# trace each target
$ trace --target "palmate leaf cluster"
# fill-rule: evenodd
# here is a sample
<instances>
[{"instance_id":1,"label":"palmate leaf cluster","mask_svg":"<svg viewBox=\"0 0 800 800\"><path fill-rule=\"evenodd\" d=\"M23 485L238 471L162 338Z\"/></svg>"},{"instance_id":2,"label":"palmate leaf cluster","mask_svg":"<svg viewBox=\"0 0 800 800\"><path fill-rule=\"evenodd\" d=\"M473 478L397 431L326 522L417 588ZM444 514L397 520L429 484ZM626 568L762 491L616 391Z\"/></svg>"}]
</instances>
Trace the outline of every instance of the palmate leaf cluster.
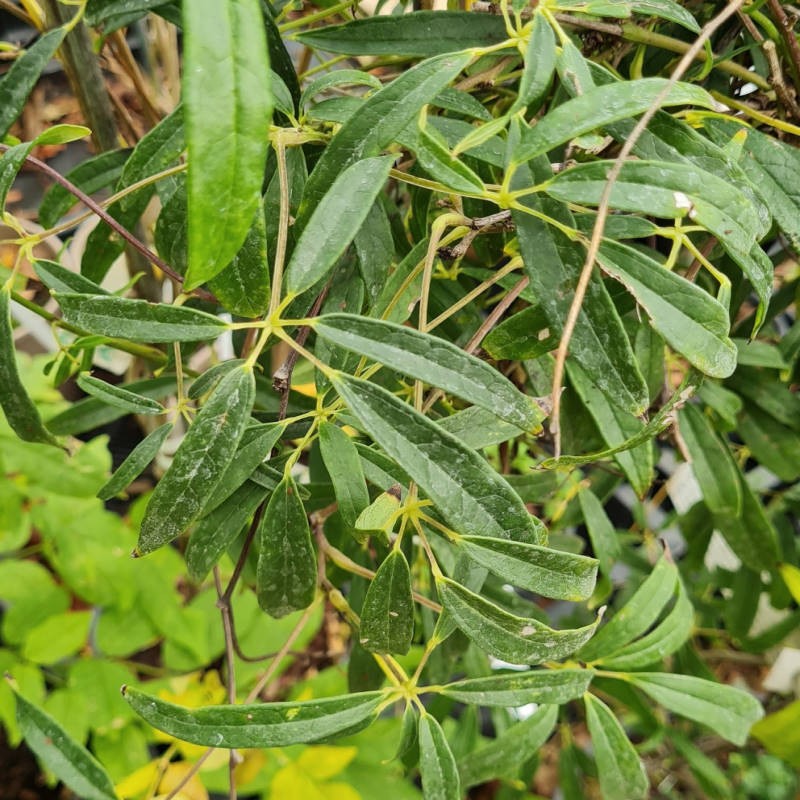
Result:
<instances>
[{"instance_id":1,"label":"palmate leaf cluster","mask_svg":"<svg viewBox=\"0 0 800 800\"><path fill-rule=\"evenodd\" d=\"M798 623L798 556L793 519L800 496L800 402L794 394L800 339L793 315L797 268L774 264L797 243L799 155L786 138L800 132L791 122L737 112L751 57L753 90L768 91L756 40L738 51L723 37L711 43L724 49L670 84L665 41L687 45L713 15L699 20L675 2L547 3L336 19L337 9L301 16L256 0L185 0L181 3L89 1L82 12L102 37L153 12L183 30L183 101L131 148L96 154L46 193L38 213L42 226L56 227L74 204L74 190L115 192L86 245L79 274L54 261L35 260L34 272L61 310L53 325L71 334L48 369L56 386L73 376L86 396L44 422L18 374L10 307L25 300L26 279L15 269L0 293L0 398L8 425L30 448L58 459L77 447L74 437L132 413L158 422L96 493L104 501L122 494L156 458L169 464L139 513L134 572L166 552L182 554L195 593L217 587L230 702L176 703L140 673L122 691L130 709L154 729L185 744L241 750L327 743L400 715L398 757L430 799L463 797L469 787L494 779L530 778L544 743L557 741L563 796L581 797L583 781L596 782L607 800L646 797L660 767L642 760L649 747L667 763L685 764L707 796L727 796L730 780L688 737L699 729L742 747L750 731L792 762L754 693L719 681L701 656L709 642L761 653L782 642ZM271 625L297 614L302 631L322 595L349 628L347 693L261 702L253 670L237 685L233 665L247 663L231 629L247 602ZM55 719L25 698L22 686L17 708L19 730L47 768L82 797L114 798L116 789L101 763ZM159 208L150 239L168 293L154 300L101 286L126 243L108 222L131 232L154 200ZM58 27L21 54L0 84L6 132L66 31ZM628 21L612 28L638 44L628 52L582 49L578 31L601 18L651 20L663 39ZM4 199L33 145L81 137L85 130L58 125L34 142L11 144L0 159L0 190ZM98 347L119 348L137 358L136 379L115 386L87 372ZM567 324L606 187L611 211L573 327ZM682 474L697 499L688 504L658 470L661 451L688 464ZM348 60L298 77L287 47ZM659 108L613 179L614 158L643 113ZM617 530L607 511L620 496L630 497L634 513L626 531ZM760 601L786 613L770 628L752 626ZM209 344L221 340L236 357L208 360ZM668 494L676 505L663 520L653 515ZM568 355L562 382L557 350L566 335Z\"/></svg>"}]
</instances>

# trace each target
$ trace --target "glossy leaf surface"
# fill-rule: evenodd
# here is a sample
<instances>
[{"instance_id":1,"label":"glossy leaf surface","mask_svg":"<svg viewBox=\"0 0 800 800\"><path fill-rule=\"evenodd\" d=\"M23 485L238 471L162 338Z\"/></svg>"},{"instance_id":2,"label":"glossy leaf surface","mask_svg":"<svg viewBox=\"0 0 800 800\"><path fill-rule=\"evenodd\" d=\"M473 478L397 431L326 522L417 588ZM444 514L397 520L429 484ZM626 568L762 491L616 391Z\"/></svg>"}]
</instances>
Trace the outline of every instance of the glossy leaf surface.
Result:
<instances>
[{"instance_id":1,"label":"glossy leaf surface","mask_svg":"<svg viewBox=\"0 0 800 800\"><path fill-rule=\"evenodd\" d=\"M359 640L362 647L371 652L406 655L411 645L414 626L414 608L411 589L411 577L408 563L401 550L393 550L381 564L370 584L362 607Z\"/></svg>"},{"instance_id":2,"label":"glossy leaf surface","mask_svg":"<svg viewBox=\"0 0 800 800\"><path fill-rule=\"evenodd\" d=\"M517 707L531 703L560 705L581 696L587 689L594 674L592 670L584 669L560 669L556 670L532 670L480 678L466 679L445 685L441 690L443 694L463 703L485 706L504 707Z\"/></svg>"},{"instance_id":3,"label":"glossy leaf surface","mask_svg":"<svg viewBox=\"0 0 800 800\"><path fill-rule=\"evenodd\" d=\"M433 800L461 800L462 796L458 771L454 756L441 727L435 718L426 713L420 717L418 731L420 754L420 768L424 796Z\"/></svg>"}]
</instances>

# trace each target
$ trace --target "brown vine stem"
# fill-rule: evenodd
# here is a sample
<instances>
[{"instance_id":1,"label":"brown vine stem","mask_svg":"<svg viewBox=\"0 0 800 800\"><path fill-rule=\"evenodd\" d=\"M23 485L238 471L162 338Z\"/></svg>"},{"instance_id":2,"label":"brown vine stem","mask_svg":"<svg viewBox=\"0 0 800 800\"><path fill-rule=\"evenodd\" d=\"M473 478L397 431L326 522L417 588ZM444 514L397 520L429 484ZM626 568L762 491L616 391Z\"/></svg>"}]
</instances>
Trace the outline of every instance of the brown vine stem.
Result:
<instances>
[{"instance_id":1,"label":"brown vine stem","mask_svg":"<svg viewBox=\"0 0 800 800\"><path fill-rule=\"evenodd\" d=\"M557 459L561 454L560 405L566 359L571 338L574 332L592 273L603 235L609 211L611 192L624 164L639 138L657 112L669 93L689 68L713 33L742 7L746 0L734 0L727 7L705 25L694 42L685 53L672 72L668 81L651 106L638 121L625 142L608 174L598 207L596 219L586 257L564 327L556 356L552 389L552 410L550 430L554 438L554 455Z\"/></svg>"},{"instance_id":2,"label":"brown vine stem","mask_svg":"<svg viewBox=\"0 0 800 800\"><path fill-rule=\"evenodd\" d=\"M224 633L226 665L226 684L228 703L232 705L236 703L235 655L233 641L233 635L230 603L224 602L224 594L221 581L219 567L215 565L213 569L213 574L216 592L218 597L218 604L221 614ZM231 749L229 755L229 800L237 800L237 792L235 778L235 769L237 765L238 758L235 750Z\"/></svg>"},{"instance_id":3,"label":"brown vine stem","mask_svg":"<svg viewBox=\"0 0 800 800\"><path fill-rule=\"evenodd\" d=\"M103 207L48 164L33 156L27 154L25 161L29 164L45 174L68 191L94 213L122 238L169 277L179 283L183 283L183 277L153 252L149 248L108 213ZM217 300L212 293L197 288L193 293L197 297L212 301ZM11 147L0 142L0 153L7 151Z\"/></svg>"},{"instance_id":4,"label":"brown vine stem","mask_svg":"<svg viewBox=\"0 0 800 800\"><path fill-rule=\"evenodd\" d=\"M777 22L788 53L796 88L800 88L800 45L794 32L794 21L787 14L780 0L766 0L772 14Z\"/></svg>"}]
</instances>

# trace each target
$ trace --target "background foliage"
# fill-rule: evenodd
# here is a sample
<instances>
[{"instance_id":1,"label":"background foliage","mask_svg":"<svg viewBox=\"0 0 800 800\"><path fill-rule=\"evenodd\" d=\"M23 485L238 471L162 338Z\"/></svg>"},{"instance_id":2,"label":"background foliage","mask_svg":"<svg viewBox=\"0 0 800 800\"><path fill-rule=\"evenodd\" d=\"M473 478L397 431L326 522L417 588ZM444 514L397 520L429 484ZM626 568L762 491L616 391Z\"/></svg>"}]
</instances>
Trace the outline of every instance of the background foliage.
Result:
<instances>
[{"instance_id":1,"label":"background foliage","mask_svg":"<svg viewBox=\"0 0 800 800\"><path fill-rule=\"evenodd\" d=\"M348 1L305 8L247 0L90 0L82 5L23 2L8 8L43 34L23 49L10 44L12 64L0 81L0 194L5 204L20 169L38 169L54 182L38 205L36 234L9 200L5 214L11 258L0 297L2 628L0 718L12 746L24 739L48 775L83 798L318 797L462 798L473 787L491 797L792 797L797 792L799 705L765 689L793 692L772 661L794 657L800 593L797 522L800 470L797 293L800 55L791 10L778 3L555 2L367 12ZM20 141L25 102L52 56L62 59L89 128L67 122ZM96 53L121 65L135 92L135 111L114 114ZM36 156L91 135L94 149L65 178ZM113 466L101 428L132 415L143 433ZM37 316L53 329L54 353L29 359L15 345ZM78 231L83 218L99 219L79 250L41 256L40 243ZM144 71L130 55L125 28L163 37ZM183 63L180 93L157 92L153 81L177 79L179 30Z\"/></svg>"}]
</instances>

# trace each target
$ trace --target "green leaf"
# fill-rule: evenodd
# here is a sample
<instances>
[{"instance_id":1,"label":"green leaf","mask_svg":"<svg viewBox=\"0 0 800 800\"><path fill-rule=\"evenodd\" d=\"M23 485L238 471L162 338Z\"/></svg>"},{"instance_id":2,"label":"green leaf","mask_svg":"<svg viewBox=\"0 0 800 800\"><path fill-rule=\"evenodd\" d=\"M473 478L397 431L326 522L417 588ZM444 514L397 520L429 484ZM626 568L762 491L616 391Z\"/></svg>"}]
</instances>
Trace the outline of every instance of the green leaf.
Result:
<instances>
[{"instance_id":1,"label":"green leaf","mask_svg":"<svg viewBox=\"0 0 800 800\"><path fill-rule=\"evenodd\" d=\"M603 655L598 662L608 669L633 670L645 667L672 654L684 644L691 634L694 623L694 610L683 585L678 581L678 592L676 602L672 610L653 630L643 637L608 655Z\"/></svg>"},{"instance_id":2,"label":"green leaf","mask_svg":"<svg viewBox=\"0 0 800 800\"><path fill-rule=\"evenodd\" d=\"M184 555L190 577L197 583L202 581L232 543L267 495L268 490L254 481L246 481L223 502L199 521L191 535Z\"/></svg>"},{"instance_id":3,"label":"green leaf","mask_svg":"<svg viewBox=\"0 0 800 800\"><path fill-rule=\"evenodd\" d=\"M253 220L240 249L229 264L209 281L209 288L230 313L249 318L256 318L266 313L270 298L270 275L267 250L266 222L263 202L260 195Z\"/></svg>"},{"instance_id":4,"label":"green leaf","mask_svg":"<svg viewBox=\"0 0 800 800\"><path fill-rule=\"evenodd\" d=\"M394 156L381 156L362 160L343 169L315 209L294 248L285 276L286 291L288 295L297 295L314 285L327 274L341 256L360 228L387 179L394 160Z\"/></svg>"},{"instance_id":5,"label":"green leaf","mask_svg":"<svg viewBox=\"0 0 800 800\"><path fill-rule=\"evenodd\" d=\"M656 17L674 22L695 33L700 33L700 27L696 19L688 9L671 0L631 0L630 7L637 14Z\"/></svg>"},{"instance_id":6,"label":"green leaf","mask_svg":"<svg viewBox=\"0 0 800 800\"><path fill-rule=\"evenodd\" d=\"M414 624L414 606L412 597L410 569L402 551L394 549L381 564L370 584L362 607L359 640L362 647L371 652L405 655L410 648L413 636Z\"/></svg>"},{"instance_id":7,"label":"green leaf","mask_svg":"<svg viewBox=\"0 0 800 800\"><path fill-rule=\"evenodd\" d=\"M524 542L518 542L478 536L463 536L456 539L455 544L472 559L515 587L526 589L546 597L576 601L588 598L593 592L596 579L598 562L594 559Z\"/></svg>"},{"instance_id":8,"label":"green leaf","mask_svg":"<svg viewBox=\"0 0 800 800\"><path fill-rule=\"evenodd\" d=\"M221 3L211 0L186 0L183 4L184 40L184 77L183 86L189 163L188 184L188 266L184 288L190 290L207 281L225 268L241 249L259 202L269 142L268 131L272 110L271 76L263 16L258 0L231 0Z\"/></svg>"},{"instance_id":9,"label":"green leaf","mask_svg":"<svg viewBox=\"0 0 800 800\"><path fill-rule=\"evenodd\" d=\"M519 428L504 421L488 410L474 405L436 421L439 426L453 435L469 448L478 449L492 446L522 436L524 432ZM540 432L535 429L534 433Z\"/></svg>"},{"instance_id":10,"label":"green leaf","mask_svg":"<svg viewBox=\"0 0 800 800\"><path fill-rule=\"evenodd\" d=\"M5 210L7 196L16 177L24 162L34 145L32 142L26 142L9 147L0 157L0 212Z\"/></svg>"},{"instance_id":11,"label":"green leaf","mask_svg":"<svg viewBox=\"0 0 800 800\"><path fill-rule=\"evenodd\" d=\"M50 290L58 292L98 295L108 294L102 287L89 280L82 275L65 268L55 262L44 259L35 261L33 266L37 276Z\"/></svg>"},{"instance_id":12,"label":"green leaf","mask_svg":"<svg viewBox=\"0 0 800 800\"><path fill-rule=\"evenodd\" d=\"M17 706L16 719L26 743L47 769L80 797L86 800L115 800L116 795L110 778L100 763L80 744L72 739L54 719L15 692Z\"/></svg>"},{"instance_id":13,"label":"green leaf","mask_svg":"<svg viewBox=\"0 0 800 800\"><path fill-rule=\"evenodd\" d=\"M271 616L279 618L310 605L315 596L317 581L317 564L306 513L293 478L285 477L271 495L258 530L259 552L257 571L257 591L259 604Z\"/></svg>"},{"instance_id":14,"label":"green leaf","mask_svg":"<svg viewBox=\"0 0 800 800\"><path fill-rule=\"evenodd\" d=\"M37 408L29 396L21 380L18 369L10 309L11 295L10 285L0 287L0 387L0 406L10 427L22 440L59 446L57 441L43 423Z\"/></svg>"},{"instance_id":15,"label":"green leaf","mask_svg":"<svg viewBox=\"0 0 800 800\"><path fill-rule=\"evenodd\" d=\"M738 514L723 513L714 515L714 523L733 551L745 565L755 570L773 570L779 560L778 535L761 502L740 471L738 478L742 501L741 510Z\"/></svg>"},{"instance_id":16,"label":"green leaf","mask_svg":"<svg viewBox=\"0 0 800 800\"><path fill-rule=\"evenodd\" d=\"M96 397L105 403L122 409L130 413L148 415L165 413L166 409L159 403L151 398L147 398L96 378L87 373L83 373L78 376L77 381L78 386L89 395Z\"/></svg>"},{"instance_id":17,"label":"green leaf","mask_svg":"<svg viewBox=\"0 0 800 800\"><path fill-rule=\"evenodd\" d=\"M122 492L147 466L155 457L164 442L173 428L173 423L167 423L155 429L142 440L129 454L109 479L97 492L97 497L101 500L106 501Z\"/></svg>"},{"instance_id":18,"label":"green leaf","mask_svg":"<svg viewBox=\"0 0 800 800\"><path fill-rule=\"evenodd\" d=\"M182 107L179 106L140 139L124 166L116 188L122 190L171 166L176 162L185 148ZM125 244L115 232L104 222L100 222L89 235L82 258L81 272L88 278L97 282L101 281L114 261L124 249ZM108 208L109 213L126 229L133 229L160 185L149 184L126 196ZM176 178L172 177L166 185L172 187Z\"/></svg>"},{"instance_id":19,"label":"green leaf","mask_svg":"<svg viewBox=\"0 0 800 800\"><path fill-rule=\"evenodd\" d=\"M739 416L737 432L742 438L756 460L762 465L777 475L782 481L793 482L800 478L800 434L777 421L773 417L754 407L749 407Z\"/></svg>"},{"instance_id":20,"label":"green leaf","mask_svg":"<svg viewBox=\"0 0 800 800\"><path fill-rule=\"evenodd\" d=\"M403 72L393 81L365 101L358 112L342 126L326 147L305 187L295 226L299 230L303 229L327 192L345 168L363 159L379 155L381 151L393 142L396 138L416 116L423 105L432 101L469 62L472 57L470 53L458 53L430 58Z\"/></svg>"},{"instance_id":21,"label":"green leaf","mask_svg":"<svg viewBox=\"0 0 800 800\"><path fill-rule=\"evenodd\" d=\"M620 555L621 547L613 526L606 513L602 504L595 494L588 489L582 489L578 495L579 503L595 556L598 560L601 572L606 576L610 575L613 564Z\"/></svg>"},{"instance_id":22,"label":"green leaf","mask_svg":"<svg viewBox=\"0 0 800 800\"><path fill-rule=\"evenodd\" d=\"M570 344L570 355L587 373L600 390L618 406L636 414L642 414L649 402L646 386L618 313L601 279L593 274ZM569 239L565 234L536 217L515 209L511 214L517 230L521 255L534 292L547 319L551 336L560 336L585 258L584 247ZM571 228L575 224L570 213L563 204L535 195L523 197L522 202L538 214L544 213ZM525 165L516 170L512 189L530 187L534 180L545 180L552 174L547 159L538 159L531 164L533 171Z\"/></svg>"},{"instance_id":23,"label":"green leaf","mask_svg":"<svg viewBox=\"0 0 800 800\"><path fill-rule=\"evenodd\" d=\"M115 183L121 175L125 163L131 154L130 149L121 149L102 153L87 159L71 170L65 176L68 181L90 195ZM39 206L38 217L40 224L46 228L52 227L78 202L72 193L63 186L54 183L45 193Z\"/></svg>"},{"instance_id":24,"label":"green leaf","mask_svg":"<svg viewBox=\"0 0 800 800\"><path fill-rule=\"evenodd\" d=\"M796 768L800 768L800 700L796 700L777 712L770 714L754 725L751 732L753 736L766 747L768 751L780 757Z\"/></svg>"},{"instance_id":25,"label":"green leaf","mask_svg":"<svg viewBox=\"0 0 800 800\"><path fill-rule=\"evenodd\" d=\"M563 659L575 652L593 635L599 620L585 627L572 630L555 630L535 619L523 618L513 615L448 578L441 578L436 582L444 607L453 617L456 623L468 637L489 654L513 664L535 664Z\"/></svg>"},{"instance_id":26,"label":"green leaf","mask_svg":"<svg viewBox=\"0 0 800 800\"><path fill-rule=\"evenodd\" d=\"M466 787L481 784L498 777L515 778L524 762L533 757L550 736L555 726L558 716L558 705L545 705L537 709L531 716L509 727L488 744L473 752L459 761L458 766L462 786Z\"/></svg>"},{"instance_id":27,"label":"green leaf","mask_svg":"<svg viewBox=\"0 0 800 800\"><path fill-rule=\"evenodd\" d=\"M354 536L360 540L366 538L371 534L376 533L382 534L382 538L388 541L388 535L397 519L396 513L400 504L400 489L399 484L396 489L391 487L380 495L359 514L354 526Z\"/></svg>"},{"instance_id":28,"label":"green leaf","mask_svg":"<svg viewBox=\"0 0 800 800\"><path fill-rule=\"evenodd\" d=\"M203 509L204 516L216 508L244 483L263 462L268 459L272 450L285 431L285 426L280 424L261 424L245 429L238 448L233 458L208 498Z\"/></svg>"},{"instance_id":29,"label":"green leaf","mask_svg":"<svg viewBox=\"0 0 800 800\"><path fill-rule=\"evenodd\" d=\"M243 748L283 747L294 744L318 742L339 735L352 734L373 723L385 695L378 691L359 693L302 702L275 702L246 705L227 705L190 709L173 704L126 686L123 690L123 695L135 712L153 727L184 741L208 747Z\"/></svg>"},{"instance_id":30,"label":"green leaf","mask_svg":"<svg viewBox=\"0 0 800 800\"><path fill-rule=\"evenodd\" d=\"M606 654L614 653L647 631L656 620L674 593L678 582L678 572L676 566L665 554L659 560L650 574L624 606L598 632L589 643L577 653L582 661L591 662Z\"/></svg>"},{"instance_id":31,"label":"green leaf","mask_svg":"<svg viewBox=\"0 0 800 800\"><path fill-rule=\"evenodd\" d=\"M548 318L543 308L539 304L527 308L507 318L489 332L483 341L482 346L491 357L498 360L506 359L512 360L535 359L557 348L558 344L558 337L549 333Z\"/></svg>"},{"instance_id":32,"label":"green leaf","mask_svg":"<svg viewBox=\"0 0 800 800\"><path fill-rule=\"evenodd\" d=\"M739 478L739 470L727 445L722 442L711 423L710 419L695 404L688 404L678 412L678 422L680 434L690 456L692 471L701 489L704 502L712 513L736 516L740 513L742 506L742 495Z\"/></svg>"},{"instance_id":33,"label":"green leaf","mask_svg":"<svg viewBox=\"0 0 800 800\"><path fill-rule=\"evenodd\" d=\"M140 529L136 553L143 555L157 549L178 536L199 516L211 492L232 460L247 423L254 402L255 384L252 368L240 367L226 376L218 385L198 414L176 452L171 465L159 482L150 498Z\"/></svg>"},{"instance_id":34,"label":"green leaf","mask_svg":"<svg viewBox=\"0 0 800 800\"><path fill-rule=\"evenodd\" d=\"M332 379L335 388L374 439L408 474L434 502L439 512L454 529L461 533L542 543L545 537L544 528L536 518L531 516L516 493L476 452L465 447L454 437L384 389L368 382L338 373Z\"/></svg>"},{"instance_id":35,"label":"green leaf","mask_svg":"<svg viewBox=\"0 0 800 800\"><path fill-rule=\"evenodd\" d=\"M521 141L513 155L513 161L520 164L545 153L575 138L617 121L640 114L651 108L655 100L668 83L666 78L643 78L593 87L576 97L549 111L535 126L524 129ZM674 85L661 106L681 105L696 105L714 110L714 99L700 87L684 83Z\"/></svg>"},{"instance_id":36,"label":"green leaf","mask_svg":"<svg viewBox=\"0 0 800 800\"><path fill-rule=\"evenodd\" d=\"M441 693L459 702L483 706L503 707L519 707L530 703L562 705L571 700L580 697L587 689L594 675L594 671L587 669L554 669L552 670L532 670L458 681L441 686Z\"/></svg>"},{"instance_id":37,"label":"green leaf","mask_svg":"<svg viewBox=\"0 0 800 800\"><path fill-rule=\"evenodd\" d=\"M295 37L305 45L327 52L351 55L380 55L425 57L472 48L491 46L507 40L507 33L502 18L459 11L418 11L400 15L374 16L342 24L302 32Z\"/></svg>"},{"instance_id":38,"label":"green leaf","mask_svg":"<svg viewBox=\"0 0 800 800\"><path fill-rule=\"evenodd\" d=\"M28 96L33 89L42 72L61 44L67 32L67 27L60 27L45 33L29 48L16 59L0 81L0 139L4 138L21 113Z\"/></svg>"},{"instance_id":39,"label":"green leaf","mask_svg":"<svg viewBox=\"0 0 800 800\"><path fill-rule=\"evenodd\" d=\"M409 148L416 154L418 163L429 175L452 191L470 194L485 192L483 183L479 176L458 158L455 151L451 153L443 136L431 125L421 126ZM484 134L484 129L494 124L487 123L479 128L472 128L472 134L479 135ZM470 145L468 142L460 151L469 149ZM494 132L486 132L486 137L490 138Z\"/></svg>"},{"instance_id":40,"label":"green leaf","mask_svg":"<svg viewBox=\"0 0 800 800\"><path fill-rule=\"evenodd\" d=\"M358 451L349 436L339 427L324 420L318 427L321 455L332 481L339 511L346 526L353 529L360 514L370 505L370 501Z\"/></svg>"},{"instance_id":41,"label":"green leaf","mask_svg":"<svg viewBox=\"0 0 800 800\"><path fill-rule=\"evenodd\" d=\"M585 699L587 722L592 742L602 792L605 800L637 800L647 795L649 784L646 771L638 755L613 712L604 702L587 693Z\"/></svg>"},{"instance_id":42,"label":"green leaf","mask_svg":"<svg viewBox=\"0 0 800 800\"><path fill-rule=\"evenodd\" d=\"M357 70L344 68L325 73L316 77L304 88L300 97L300 108L305 109L309 102L318 95L334 87L347 85L360 86L367 86L373 89L381 89L383 85L374 75Z\"/></svg>"},{"instance_id":43,"label":"green leaf","mask_svg":"<svg viewBox=\"0 0 800 800\"><path fill-rule=\"evenodd\" d=\"M590 379L579 364L567 362L567 372L571 382L587 410L594 420L598 430L610 453L622 469L638 496L644 497L654 478L654 470L652 446L649 441L630 448L630 441L638 442L644 428L643 422L614 404Z\"/></svg>"},{"instance_id":44,"label":"green leaf","mask_svg":"<svg viewBox=\"0 0 800 800\"><path fill-rule=\"evenodd\" d=\"M234 369L245 363L243 359L231 359L214 364L192 382L188 389L187 394L189 399L196 400L212 390L224 376Z\"/></svg>"},{"instance_id":45,"label":"green leaf","mask_svg":"<svg viewBox=\"0 0 800 800\"><path fill-rule=\"evenodd\" d=\"M87 642L92 615L92 611L71 611L49 617L28 632L22 647L22 656L27 660L41 664L53 664L77 653Z\"/></svg>"},{"instance_id":46,"label":"green leaf","mask_svg":"<svg viewBox=\"0 0 800 800\"><path fill-rule=\"evenodd\" d=\"M491 412L496 416L525 431L538 430L545 415L540 406L532 399L523 394L506 378L486 363L444 339L389 322L347 314L328 314L317 319L313 326L318 335L344 348L382 363L398 371L442 389Z\"/></svg>"},{"instance_id":47,"label":"green leaf","mask_svg":"<svg viewBox=\"0 0 800 800\"><path fill-rule=\"evenodd\" d=\"M74 403L68 408L48 421L48 426L55 435L75 435L107 424L124 416L125 412L113 406L109 406L95 398L85 398ZM157 378L135 381L121 386L126 389L146 397L164 398L173 392L175 385L175 375L164 375Z\"/></svg>"},{"instance_id":48,"label":"green leaf","mask_svg":"<svg viewBox=\"0 0 800 800\"><path fill-rule=\"evenodd\" d=\"M635 160L625 162L611 191L610 207L625 211L639 211L668 219L688 217L691 221L704 227L733 249L732 254L749 254L755 243L755 232L760 222L751 202L740 190L728 182L691 164L679 164L670 162ZM607 176L613 165L614 161L597 161L578 165L556 175L545 189L549 195L563 201L587 205L598 205L606 184ZM628 83L610 85L626 88Z\"/></svg>"},{"instance_id":49,"label":"green leaf","mask_svg":"<svg viewBox=\"0 0 800 800\"><path fill-rule=\"evenodd\" d=\"M707 726L725 739L738 746L745 744L751 726L765 714L760 703L753 695L744 690L688 675L661 673L633 673L626 677L636 686L669 710Z\"/></svg>"},{"instance_id":50,"label":"green leaf","mask_svg":"<svg viewBox=\"0 0 800 800\"><path fill-rule=\"evenodd\" d=\"M144 300L129 299L113 296L96 296L84 294L70 294L54 293L65 319L69 322L93 333L145 342L197 341L214 338L227 330L227 324L213 315L186 307L150 303Z\"/></svg>"},{"instance_id":51,"label":"green leaf","mask_svg":"<svg viewBox=\"0 0 800 800\"><path fill-rule=\"evenodd\" d=\"M509 115L525 108L531 113L538 111L552 84L557 55L555 35L551 26L543 14L537 12L534 16L527 49L524 59L525 66L520 82L517 96L509 111Z\"/></svg>"},{"instance_id":52,"label":"green leaf","mask_svg":"<svg viewBox=\"0 0 800 800\"><path fill-rule=\"evenodd\" d=\"M420 755L420 770L425 800L462 800L462 796L458 769L452 752L442 729L437 720L425 712L419 720L418 734Z\"/></svg>"},{"instance_id":53,"label":"green leaf","mask_svg":"<svg viewBox=\"0 0 800 800\"><path fill-rule=\"evenodd\" d=\"M667 269L637 249L615 242L607 241L599 248L598 261L602 269L625 286L648 315L655 330L678 352L685 356L693 366L711 377L723 378L733 374L737 363L737 350L728 335L730 324L727 310L714 298L681 276Z\"/></svg>"}]
</instances>

